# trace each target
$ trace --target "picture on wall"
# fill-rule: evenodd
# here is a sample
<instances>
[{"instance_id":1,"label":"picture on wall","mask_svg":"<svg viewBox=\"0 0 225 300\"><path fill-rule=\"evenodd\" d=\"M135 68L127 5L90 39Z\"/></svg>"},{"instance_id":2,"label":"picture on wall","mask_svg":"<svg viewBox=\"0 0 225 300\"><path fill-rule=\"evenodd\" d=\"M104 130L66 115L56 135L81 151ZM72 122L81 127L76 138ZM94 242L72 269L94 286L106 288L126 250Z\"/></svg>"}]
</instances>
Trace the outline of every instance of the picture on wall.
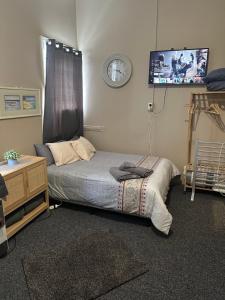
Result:
<instances>
[{"instance_id":1,"label":"picture on wall","mask_svg":"<svg viewBox=\"0 0 225 300\"><path fill-rule=\"evenodd\" d=\"M23 95L23 109L25 110L29 110L36 109L36 97L34 96L29 96L25 95L24 97Z\"/></svg>"},{"instance_id":2,"label":"picture on wall","mask_svg":"<svg viewBox=\"0 0 225 300\"><path fill-rule=\"evenodd\" d=\"M4 97L5 107L5 111L12 111L19 110L21 109L20 96L18 95L5 95Z\"/></svg>"},{"instance_id":3,"label":"picture on wall","mask_svg":"<svg viewBox=\"0 0 225 300\"><path fill-rule=\"evenodd\" d=\"M41 115L41 111L40 90L38 89L22 88L6 87L0 87L0 119L27 117Z\"/></svg>"}]
</instances>

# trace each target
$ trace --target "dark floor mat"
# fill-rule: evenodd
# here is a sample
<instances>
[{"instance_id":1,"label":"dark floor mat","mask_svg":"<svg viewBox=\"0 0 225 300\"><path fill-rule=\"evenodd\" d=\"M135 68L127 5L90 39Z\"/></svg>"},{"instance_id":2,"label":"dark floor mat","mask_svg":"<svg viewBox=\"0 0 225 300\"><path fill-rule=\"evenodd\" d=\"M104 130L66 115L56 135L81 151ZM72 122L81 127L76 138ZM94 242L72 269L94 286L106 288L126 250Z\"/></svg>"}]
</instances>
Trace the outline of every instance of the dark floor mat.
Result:
<instances>
[{"instance_id":1,"label":"dark floor mat","mask_svg":"<svg viewBox=\"0 0 225 300\"><path fill-rule=\"evenodd\" d=\"M23 265L30 294L31 299L55 299L94 299L123 284L139 276L147 271L146 264L137 259L127 247L123 240L107 232L93 233L74 241L50 251L41 253L37 255L32 255L23 259Z\"/></svg>"}]
</instances>

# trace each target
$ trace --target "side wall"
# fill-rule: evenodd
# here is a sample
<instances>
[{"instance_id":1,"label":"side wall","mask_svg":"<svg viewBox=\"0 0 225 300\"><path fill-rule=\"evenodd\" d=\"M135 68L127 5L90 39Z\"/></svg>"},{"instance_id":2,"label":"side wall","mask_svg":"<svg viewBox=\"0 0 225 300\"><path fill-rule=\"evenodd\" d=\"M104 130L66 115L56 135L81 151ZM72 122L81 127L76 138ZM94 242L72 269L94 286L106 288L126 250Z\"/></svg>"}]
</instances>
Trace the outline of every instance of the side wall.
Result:
<instances>
[{"instance_id":1,"label":"side wall","mask_svg":"<svg viewBox=\"0 0 225 300\"><path fill-rule=\"evenodd\" d=\"M204 91L205 88L184 87L168 88L165 107L162 113L156 116L147 111L147 103L153 100L153 88L148 86L148 74L149 52L155 49L156 43L156 24L157 0L143 0L139 1L133 0L76 0L77 20L77 34L79 47L83 52L84 79L85 123L89 125L99 125L104 126L104 132L86 131L86 136L90 138L97 147L104 150L147 154L150 150L155 154L172 159L181 169L186 160L187 145L186 141L187 135L187 124L185 120L187 116L185 105L189 102L191 92ZM224 67L225 39L223 38L225 30L225 0L189 0L173 0L167 1L159 0L158 27L158 49L206 47L210 47L210 57L209 70L219 67ZM113 53L121 53L127 55L133 63L133 74L128 84L119 89L112 89L105 84L102 79L101 69L104 60ZM216 139L217 131L212 123L205 117L201 115L200 124L200 132L203 137ZM155 88L155 111L161 110L163 104L164 88ZM219 132L220 140L223 136Z\"/></svg>"},{"instance_id":2,"label":"side wall","mask_svg":"<svg viewBox=\"0 0 225 300\"><path fill-rule=\"evenodd\" d=\"M40 35L43 34L58 39L75 47L76 45L76 19L75 0L6 0L0 0L0 39L1 43L0 54L0 86L14 86L32 88L42 88L43 84L43 75L40 42ZM42 138L42 124L41 117L30 117L28 118L22 118L6 120L0 120L0 159L3 152L9 149L13 148L22 153L33 154L33 144L41 142Z\"/></svg>"}]
</instances>

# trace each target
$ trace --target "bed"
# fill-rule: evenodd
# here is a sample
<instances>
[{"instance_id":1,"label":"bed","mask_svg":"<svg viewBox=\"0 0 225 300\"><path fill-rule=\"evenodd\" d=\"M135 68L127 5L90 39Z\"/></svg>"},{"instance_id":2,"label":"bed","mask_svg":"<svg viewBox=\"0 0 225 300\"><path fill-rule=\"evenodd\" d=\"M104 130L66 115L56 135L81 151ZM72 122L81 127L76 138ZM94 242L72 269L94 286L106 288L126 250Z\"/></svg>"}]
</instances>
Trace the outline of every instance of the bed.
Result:
<instances>
[{"instance_id":1,"label":"bed","mask_svg":"<svg viewBox=\"0 0 225 300\"><path fill-rule=\"evenodd\" d=\"M131 214L151 219L154 226L163 233L168 234L172 223L172 217L165 204L170 182L173 177L180 173L173 163L167 159L151 156L146 156L97 151L90 161L81 160L70 164L57 167L55 164L48 166L49 193L52 198L68 202L105 209L111 210L127 214ZM117 182L110 173L109 169L114 166L120 166L124 161L128 161L140 166L153 169L154 171L152 175L148 177L139 179L133 179L121 182Z\"/></svg>"}]
</instances>

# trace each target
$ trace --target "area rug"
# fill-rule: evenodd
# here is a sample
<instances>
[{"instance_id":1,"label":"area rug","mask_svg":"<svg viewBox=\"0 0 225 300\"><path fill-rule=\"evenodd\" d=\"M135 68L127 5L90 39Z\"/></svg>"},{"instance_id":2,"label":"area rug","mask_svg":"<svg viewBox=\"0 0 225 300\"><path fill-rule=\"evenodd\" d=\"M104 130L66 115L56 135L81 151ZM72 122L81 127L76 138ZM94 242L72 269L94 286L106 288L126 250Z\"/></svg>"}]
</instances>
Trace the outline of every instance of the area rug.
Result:
<instances>
[{"instance_id":1,"label":"area rug","mask_svg":"<svg viewBox=\"0 0 225 300\"><path fill-rule=\"evenodd\" d=\"M90 234L77 240L71 241L63 246L59 246L55 249L26 257L22 260L25 275L31 299L39 300L46 299L50 300L65 299L95 299L131 280L134 279L148 271L145 263L134 256L122 239L108 232L99 232Z\"/></svg>"}]
</instances>

